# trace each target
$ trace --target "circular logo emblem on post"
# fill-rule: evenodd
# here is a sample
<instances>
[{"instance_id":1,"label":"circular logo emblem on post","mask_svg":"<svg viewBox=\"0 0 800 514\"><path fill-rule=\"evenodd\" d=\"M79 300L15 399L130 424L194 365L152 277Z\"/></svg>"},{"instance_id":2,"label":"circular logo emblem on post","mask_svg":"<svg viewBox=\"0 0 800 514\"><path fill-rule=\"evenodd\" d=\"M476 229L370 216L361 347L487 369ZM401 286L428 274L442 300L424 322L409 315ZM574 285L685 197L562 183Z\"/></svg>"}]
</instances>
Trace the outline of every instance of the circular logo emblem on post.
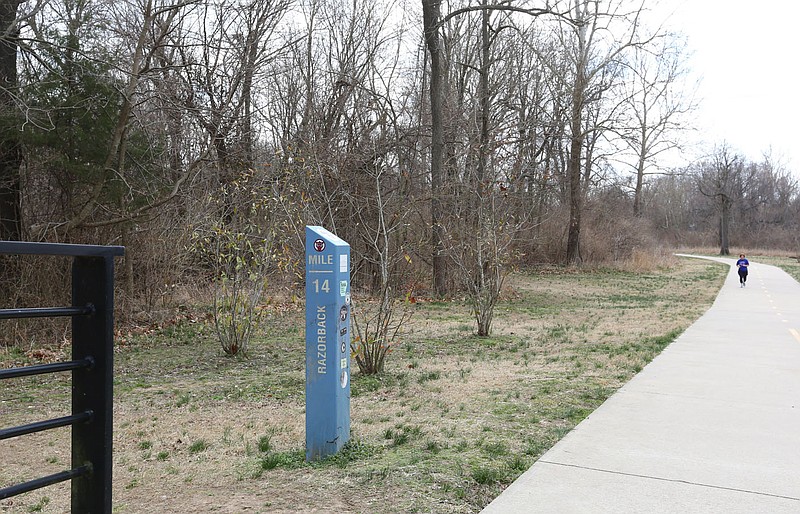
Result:
<instances>
[{"instance_id":1,"label":"circular logo emblem on post","mask_svg":"<svg viewBox=\"0 0 800 514\"><path fill-rule=\"evenodd\" d=\"M325 241L322 239L316 239L314 242L314 248L317 252L321 252L324 251L326 244L325 246Z\"/></svg>"},{"instance_id":2,"label":"circular logo emblem on post","mask_svg":"<svg viewBox=\"0 0 800 514\"><path fill-rule=\"evenodd\" d=\"M342 306L339 313L340 321L344 322L347 318L348 313L348 309L346 305L342 305Z\"/></svg>"}]
</instances>

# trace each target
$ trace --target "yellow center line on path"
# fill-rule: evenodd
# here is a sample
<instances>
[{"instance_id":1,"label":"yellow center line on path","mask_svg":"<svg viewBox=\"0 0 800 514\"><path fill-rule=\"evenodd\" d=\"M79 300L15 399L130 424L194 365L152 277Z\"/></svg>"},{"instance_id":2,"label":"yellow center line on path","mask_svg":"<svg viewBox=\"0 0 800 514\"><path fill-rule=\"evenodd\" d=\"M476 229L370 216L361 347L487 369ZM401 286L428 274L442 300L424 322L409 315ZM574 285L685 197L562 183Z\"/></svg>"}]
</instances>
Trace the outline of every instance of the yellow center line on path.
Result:
<instances>
[{"instance_id":1,"label":"yellow center line on path","mask_svg":"<svg viewBox=\"0 0 800 514\"><path fill-rule=\"evenodd\" d=\"M793 329L789 329L789 331L795 338L799 343L800 341L800 332L797 331L799 330Z\"/></svg>"}]
</instances>

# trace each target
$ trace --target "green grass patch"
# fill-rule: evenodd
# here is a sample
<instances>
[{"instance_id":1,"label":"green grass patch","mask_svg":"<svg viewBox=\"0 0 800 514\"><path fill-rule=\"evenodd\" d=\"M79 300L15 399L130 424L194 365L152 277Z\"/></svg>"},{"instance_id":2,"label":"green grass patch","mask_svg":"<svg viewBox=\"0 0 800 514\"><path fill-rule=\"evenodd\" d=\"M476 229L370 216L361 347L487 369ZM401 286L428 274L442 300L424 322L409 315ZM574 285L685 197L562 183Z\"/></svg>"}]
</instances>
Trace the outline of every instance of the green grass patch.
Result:
<instances>
[{"instance_id":1,"label":"green grass patch","mask_svg":"<svg viewBox=\"0 0 800 514\"><path fill-rule=\"evenodd\" d=\"M206 440L201 439L196 441L195 441L190 444L188 449L189 449L190 454L195 454L203 452L208 449L210 445Z\"/></svg>"},{"instance_id":2,"label":"green grass patch","mask_svg":"<svg viewBox=\"0 0 800 514\"><path fill-rule=\"evenodd\" d=\"M272 452L260 458L259 462L261 470L272 470L278 468L297 468L305 465L305 452L302 448L293 450L277 452Z\"/></svg>"}]
</instances>

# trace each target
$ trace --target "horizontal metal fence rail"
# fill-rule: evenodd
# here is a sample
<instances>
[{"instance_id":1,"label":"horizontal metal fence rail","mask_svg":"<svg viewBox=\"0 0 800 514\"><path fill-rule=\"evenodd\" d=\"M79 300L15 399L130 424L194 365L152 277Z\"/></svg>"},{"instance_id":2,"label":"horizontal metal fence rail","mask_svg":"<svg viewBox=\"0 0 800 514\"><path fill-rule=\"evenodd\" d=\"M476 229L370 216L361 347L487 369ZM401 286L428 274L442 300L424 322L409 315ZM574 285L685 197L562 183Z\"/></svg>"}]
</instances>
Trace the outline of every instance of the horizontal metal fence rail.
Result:
<instances>
[{"instance_id":1,"label":"horizontal metal fence rail","mask_svg":"<svg viewBox=\"0 0 800 514\"><path fill-rule=\"evenodd\" d=\"M7 439L24 435L40 432L45 430L64 427L86 422L91 421L93 415L93 411L87 411L80 414L61 417L0 430L0 440Z\"/></svg>"},{"instance_id":2,"label":"horizontal metal fence rail","mask_svg":"<svg viewBox=\"0 0 800 514\"><path fill-rule=\"evenodd\" d=\"M92 470L91 465L85 465L78 468L50 475L6 488L2 490L7 496L0 496L0 499L3 499L21 494L76 478L86 476L90 474Z\"/></svg>"},{"instance_id":3,"label":"horizontal metal fence rail","mask_svg":"<svg viewBox=\"0 0 800 514\"><path fill-rule=\"evenodd\" d=\"M17 368L11 368L0 370L0 379L5 379L14 378L66 371L70 371L83 368L91 368L94 364L94 360L91 356L78 361L71 361L29 366Z\"/></svg>"},{"instance_id":4,"label":"horizontal metal fence rail","mask_svg":"<svg viewBox=\"0 0 800 514\"><path fill-rule=\"evenodd\" d=\"M0 440L27 435L56 428L71 427L72 469L0 489L0 500L62 482L71 481L71 509L73 513L111 513L112 464L113 310L114 257L124 256L124 247L0 241L0 255L28 255L61 256L72 258L72 305L66 307L0 308L0 320L27 318L72 317L72 360L68 361L0 370L0 380L63 372L72 372L72 415L0 429Z\"/></svg>"},{"instance_id":5,"label":"horizontal metal fence rail","mask_svg":"<svg viewBox=\"0 0 800 514\"><path fill-rule=\"evenodd\" d=\"M91 304L83 307L66 307L42 308L0 309L0 320L5 319L39 318L42 317L67 317L93 314L94 308Z\"/></svg>"}]
</instances>

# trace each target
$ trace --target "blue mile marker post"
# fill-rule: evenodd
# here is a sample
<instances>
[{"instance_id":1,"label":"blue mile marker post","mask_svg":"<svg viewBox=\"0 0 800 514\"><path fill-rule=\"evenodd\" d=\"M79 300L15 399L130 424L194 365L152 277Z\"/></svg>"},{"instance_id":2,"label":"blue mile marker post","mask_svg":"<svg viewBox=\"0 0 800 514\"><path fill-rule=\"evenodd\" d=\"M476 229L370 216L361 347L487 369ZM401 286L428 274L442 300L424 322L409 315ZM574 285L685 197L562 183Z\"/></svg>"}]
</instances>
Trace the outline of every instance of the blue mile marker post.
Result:
<instances>
[{"instance_id":1,"label":"blue mile marker post","mask_svg":"<svg viewBox=\"0 0 800 514\"><path fill-rule=\"evenodd\" d=\"M306 461L317 460L337 453L349 439L350 428L350 245L323 227L306 225Z\"/></svg>"}]
</instances>

